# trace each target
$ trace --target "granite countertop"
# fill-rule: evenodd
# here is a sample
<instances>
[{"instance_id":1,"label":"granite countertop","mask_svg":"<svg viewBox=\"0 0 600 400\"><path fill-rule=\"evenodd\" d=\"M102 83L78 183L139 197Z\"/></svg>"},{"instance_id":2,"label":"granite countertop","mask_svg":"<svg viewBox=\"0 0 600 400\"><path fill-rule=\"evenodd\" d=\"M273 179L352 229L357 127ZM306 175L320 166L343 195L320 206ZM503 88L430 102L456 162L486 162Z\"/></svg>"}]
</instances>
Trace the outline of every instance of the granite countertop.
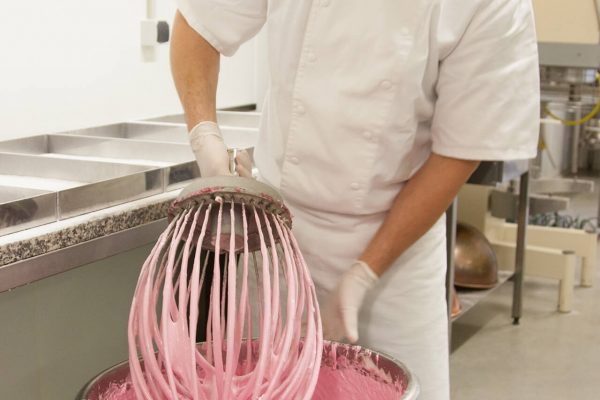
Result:
<instances>
[{"instance_id":1,"label":"granite countertop","mask_svg":"<svg viewBox=\"0 0 600 400\"><path fill-rule=\"evenodd\" d=\"M0 267L59 250L108 235L166 218L169 205L178 194L180 190L176 190L119 205L90 213L13 233L8 235L0 236Z\"/></svg>"}]
</instances>

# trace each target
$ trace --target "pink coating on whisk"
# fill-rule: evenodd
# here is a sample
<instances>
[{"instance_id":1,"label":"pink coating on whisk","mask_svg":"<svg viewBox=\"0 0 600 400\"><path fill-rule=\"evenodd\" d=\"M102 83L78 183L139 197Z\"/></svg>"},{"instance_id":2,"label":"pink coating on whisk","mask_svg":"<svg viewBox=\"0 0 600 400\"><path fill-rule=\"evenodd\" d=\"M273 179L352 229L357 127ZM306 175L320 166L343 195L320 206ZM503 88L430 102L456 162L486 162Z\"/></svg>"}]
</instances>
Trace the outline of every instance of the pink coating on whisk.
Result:
<instances>
[{"instance_id":1,"label":"pink coating on whisk","mask_svg":"<svg viewBox=\"0 0 600 400\"><path fill-rule=\"evenodd\" d=\"M154 247L142 268L132 303L128 326L129 358L132 383L137 399L165 400L170 399L195 400L310 399L317 383L323 346L321 321L314 287L308 269L290 229L280 217L253 205L218 201L199 204L196 208L183 210L171 222ZM198 345L196 339L201 296L211 290L206 325L206 343ZM236 248L235 232L222 232L223 218L229 218L230 226L235 226L235 220L241 218L244 241L242 249ZM215 235L213 264L208 265L207 251L200 251L208 235ZM259 237L258 248L250 248L248 242L250 224ZM210 232L210 218L217 218L215 232ZM252 304L258 307L258 316L251 315ZM208 268L212 269L212 280L208 282L206 277ZM259 331L256 340L250 341L253 330ZM252 281L257 290L250 290Z\"/></svg>"}]
</instances>

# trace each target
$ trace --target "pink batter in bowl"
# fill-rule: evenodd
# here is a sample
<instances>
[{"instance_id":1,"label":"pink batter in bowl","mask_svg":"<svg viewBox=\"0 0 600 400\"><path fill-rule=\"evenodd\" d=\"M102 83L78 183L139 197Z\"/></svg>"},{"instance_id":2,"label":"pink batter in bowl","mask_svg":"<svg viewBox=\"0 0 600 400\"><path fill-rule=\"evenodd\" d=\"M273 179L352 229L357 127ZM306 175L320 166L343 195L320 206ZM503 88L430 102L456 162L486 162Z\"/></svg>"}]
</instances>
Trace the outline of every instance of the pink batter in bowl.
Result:
<instances>
[{"instance_id":1,"label":"pink batter in bowl","mask_svg":"<svg viewBox=\"0 0 600 400\"><path fill-rule=\"evenodd\" d=\"M312 398L316 400L411 400L418 398L419 386L415 377L405 365L381 353L356 346L326 341L323 348L322 363L317 386ZM82 400L137 400L129 376L129 369L128 362L123 362L101 373L89 382L82 390L77 399ZM151 399L155 400L172 400L170 399Z\"/></svg>"}]
</instances>

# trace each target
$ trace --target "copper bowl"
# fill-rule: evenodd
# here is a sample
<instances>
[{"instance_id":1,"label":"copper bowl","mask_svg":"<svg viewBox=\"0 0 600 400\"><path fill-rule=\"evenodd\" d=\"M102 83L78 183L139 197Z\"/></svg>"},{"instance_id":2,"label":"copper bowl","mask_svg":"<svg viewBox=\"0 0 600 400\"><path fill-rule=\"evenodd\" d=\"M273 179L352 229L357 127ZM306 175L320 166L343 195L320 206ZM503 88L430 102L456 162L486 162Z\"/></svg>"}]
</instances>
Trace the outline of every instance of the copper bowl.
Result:
<instances>
[{"instance_id":1,"label":"copper bowl","mask_svg":"<svg viewBox=\"0 0 600 400\"><path fill-rule=\"evenodd\" d=\"M454 251L455 277L455 286L464 288L485 289L494 287L498 281L498 269L496 256L489 241L480 231L470 225L462 224L457 225L456 243Z\"/></svg>"}]
</instances>

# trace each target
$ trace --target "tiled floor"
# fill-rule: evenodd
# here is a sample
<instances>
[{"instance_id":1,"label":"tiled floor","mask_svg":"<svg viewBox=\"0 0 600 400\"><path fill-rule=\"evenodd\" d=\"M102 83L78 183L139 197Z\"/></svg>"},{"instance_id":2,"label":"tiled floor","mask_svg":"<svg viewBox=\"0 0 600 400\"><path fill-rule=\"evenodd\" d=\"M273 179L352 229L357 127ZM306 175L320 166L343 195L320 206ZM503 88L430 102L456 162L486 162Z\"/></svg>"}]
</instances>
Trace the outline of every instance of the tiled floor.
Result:
<instances>
[{"instance_id":1,"label":"tiled floor","mask_svg":"<svg viewBox=\"0 0 600 400\"><path fill-rule=\"evenodd\" d=\"M511 316L512 284L506 284L453 325L453 351L451 361L452 400L557 399L600 400L600 256L593 288L576 287L575 292L573 310L570 314L562 314L556 311L558 282L550 280L526 278L524 289L524 313L520 326L513 326ZM596 216L598 204L597 195L584 195L573 199L571 213L583 216Z\"/></svg>"}]
</instances>

